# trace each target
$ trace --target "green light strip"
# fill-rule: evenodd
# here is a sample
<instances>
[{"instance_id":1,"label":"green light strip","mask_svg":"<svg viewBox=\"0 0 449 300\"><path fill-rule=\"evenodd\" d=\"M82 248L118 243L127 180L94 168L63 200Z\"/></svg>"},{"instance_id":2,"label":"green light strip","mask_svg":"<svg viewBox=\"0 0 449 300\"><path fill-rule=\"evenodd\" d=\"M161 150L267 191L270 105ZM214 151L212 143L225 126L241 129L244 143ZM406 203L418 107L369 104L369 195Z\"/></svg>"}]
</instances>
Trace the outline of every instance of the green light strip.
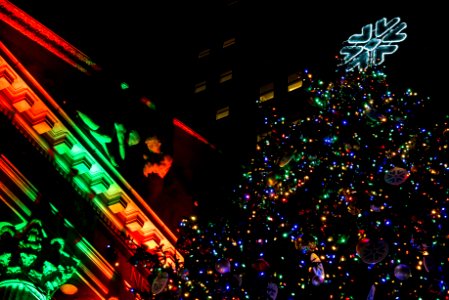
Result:
<instances>
[{"instance_id":1,"label":"green light strip","mask_svg":"<svg viewBox=\"0 0 449 300\"><path fill-rule=\"evenodd\" d=\"M49 205L51 209L53 214L56 215L60 212L59 211L52 203L49 203ZM65 218L64 219L64 223L66 227L73 229L75 229L75 226L71 223Z\"/></svg>"}]
</instances>

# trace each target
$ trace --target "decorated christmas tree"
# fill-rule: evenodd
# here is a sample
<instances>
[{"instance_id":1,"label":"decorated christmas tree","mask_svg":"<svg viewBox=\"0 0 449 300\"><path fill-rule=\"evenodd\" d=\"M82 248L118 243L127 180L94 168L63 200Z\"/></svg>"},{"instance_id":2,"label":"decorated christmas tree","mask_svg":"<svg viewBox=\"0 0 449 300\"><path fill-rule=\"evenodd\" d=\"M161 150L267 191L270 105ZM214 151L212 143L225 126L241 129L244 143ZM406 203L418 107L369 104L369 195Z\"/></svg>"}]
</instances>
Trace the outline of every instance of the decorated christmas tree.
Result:
<instances>
[{"instance_id":1,"label":"decorated christmas tree","mask_svg":"<svg viewBox=\"0 0 449 300\"><path fill-rule=\"evenodd\" d=\"M173 287L151 297L158 299L434 299L447 299L449 295L449 255L447 250L449 239L447 208L449 200L449 117L443 113L430 112L427 107L431 100L410 90L398 91L390 86L382 64L386 55L396 51L397 43L405 39L405 24L396 18L389 21L383 19L362 28L362 33L351 36L341 51L335 80L331 82L316 80L305 70L302 85L309 103L308 109L300 119L290 119L274 105L259 104L264 116L264 131L250 162L244 167L242 179L228 196L234 206L233 215L212 218L208 216L188 217L180 222L178 246L186 260L178 270L167 272Z\"/></svg>"}]
</instances>

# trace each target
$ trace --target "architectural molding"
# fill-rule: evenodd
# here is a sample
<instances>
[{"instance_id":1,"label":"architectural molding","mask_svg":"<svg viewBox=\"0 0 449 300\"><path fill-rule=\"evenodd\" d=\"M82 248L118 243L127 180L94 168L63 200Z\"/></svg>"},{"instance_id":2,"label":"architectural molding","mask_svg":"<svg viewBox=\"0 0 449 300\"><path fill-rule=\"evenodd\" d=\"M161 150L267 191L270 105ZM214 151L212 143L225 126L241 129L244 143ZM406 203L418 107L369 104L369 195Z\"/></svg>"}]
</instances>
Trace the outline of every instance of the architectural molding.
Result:
<instances>
[{"instance_id":1,"label":"architectural molding","mask_svg":"<svg viewBox=\"0 0 449 300\"><path fill-rule=\"evenodd\" d=\"M161 250L167 255L167 262L172 265L183 261L183 256L175 249L176 237L145 201L121 175L68 115L61 108L57 103L42 87L5 46L0 42L0 111L7 116L15 127L49 160L66 179L70 181L77 191L95 206L96 210L106 219L113 232L124 232L137 243L142 243L150 252L154 249Z\"/></svg>"}]
</instances>

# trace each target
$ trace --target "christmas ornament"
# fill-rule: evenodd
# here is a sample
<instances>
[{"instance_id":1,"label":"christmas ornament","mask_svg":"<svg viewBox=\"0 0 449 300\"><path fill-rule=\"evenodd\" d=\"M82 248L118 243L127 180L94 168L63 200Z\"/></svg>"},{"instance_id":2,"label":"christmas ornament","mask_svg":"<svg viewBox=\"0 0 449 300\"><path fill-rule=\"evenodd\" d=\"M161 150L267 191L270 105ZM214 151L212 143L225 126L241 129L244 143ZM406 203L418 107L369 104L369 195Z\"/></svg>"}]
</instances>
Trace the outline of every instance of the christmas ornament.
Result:
<instances>
[{"instance_id":1,"label":"christmas ornament","mask_svg":"<svg viewBox=\"0 0 449 300\"><path fill-rule=\"evenodd\" d=\"M312 261L312 267L308 270L313 272L312 273L312 280L311 280L313 285L317 286L324 282L325 274L323 265L321 262L320 258L314 253L312 253L310 257L311 263Z\"/></svg>"},{"instance_id":2,"label":"christmas ornament","mask_svg":"<svg viewBox=\"0 0 449 300\"><path fill-rule=\"evenodd\" d=\"M348 205L347 209L350 214L356 216L362 213L361 209L360 209L354 205L350 204L351 205Z\"/></svg>"},{"instance_id":3,"label":"christmas ornament","mask_svg":"<svg viewBox=\"0 0 449 300\"><path fill-rule=\"evenodd\" d=\"M275 177L277 176L270 176L269 178L268 176L267 183L269 187L273 187L277 185L279 182L277 178Z\"/></svg>"},{"instance_id":4,"label":"christmas ornament","mask_svg":"<svg viewBox=\"0 0 449 300\"><path fill-rule=\"evenodd\" d=\"M409 173L405 169L397 167L394 167L394 168L385 173L384 178L385 182L392 185L399 185L405 182L409 176Z\"/></svg>"},{"instance_id":5,"label":"christmas ornament","mask_svg":"<svg viewBox=\"0 0 449 300\"><path fill-rule=\"evenodd\" d=\"M449 128L446 128L443 132L443 136L449 136Z\"/></svg>"},{"instance_id":6,"label":"christmas ornament","mask_svg":"<svg viewBox=\"0 0 449 300\"><path fill-rule=\"evenodd\" d=\"M370 289L369 293L367 297L367 300L374 300L376 288L374 284L373 284Z\"/></svg>"},{"instance_id":7,"label":"christmas ornament","mask_svg":"<svg viewBox=\"0 0 449 300\"><path fill-rule=\"evenodd\" d=\"M252 267L256 270L260 272L261 271L266 271L269 267L270 266L268 262L267 262L262 258L258 258L252 265Z\"/></svg>"},{"instance_id":8,"label":"christmas ornament","mask_svg":"<svg viewBox=\"0 0 449 300\"><path fill-rule=\"evenodd\" d=\"M394 274L396 278L402 281L408 279L411 275L411 270L409 266L404 264L400 264L396 266L394 270Z\"/></svg>"},{"instance_id":9,"label":"christmas ornament","mask_svg":"<svg viewBox=\"0 0 449 300\"><path fill-rule=\"evenodd\" d=\"M158 294L162 292L165 288L167 284L169 277L168 273L166 272L161 272L154 278L151 286L151 290L153 294Z\"/></svg>"},{"instance_id":10,"label":"christmas ornament","mask_svg":"<svg viewBox=\"0 0 449 300\"><path fill-rule=\"evenodd\" d=\"M231 268L229 260L225 259L220 259L216 262L215 267L216 271L221 274L224 274L230 272Z\"/></svg>"},{"instance_id":11,"label":"christmas ornament","mask_svg":"<svg viewBox=\"0 0 449 300\"><path fill-rule=\"evenodd\" d=\"M377 123L384 122L387 120L386 116L374 110L368 110L366 116L372 121Z\"/></svg>"},{"instance_id":12,"label":"christmas ornament","mask_svg":"<svg viewBox=\"0 0 449 300\"><path fill-rule=\"evenodd\" d=\"M299 236L295 241L295 247L297 250L308 251L314 251L316 248L317 242L317 238L311 235L304 234L304 235Z\"/></svg>"},{"instance_id":13,"label":"christmas ornament","mask_svg":"<svg viewBox=\"0 0 449 300\"><path fill-rule=\"evenodd\" d=\"M423 264L425 269L428 273L435 270L436 269L436 265L434 260L433 260L432 256L428 255L427 255L423 257Z\"/></svg>"},{"instance_id":14,"label":"christmas ornament","mask_svg":"<svg viewBox=\"0 0 449 300\"><path fill-rule=\"evenodd\" d=\"M233 277L235 280L235 281L239 287L241 287L243 280L243 274L234 274Z\"/></svg>"},{"instance_id":15,"label":"christmas ornament","mask_svg":"<svg viewBox=\"0 0 449 300\"><path fill-rule=\"evenodd\" d=\"M294 157L296 153L296 150L292 151L288 151L291 153L287 153L280 159L279 164L279 166L282 168L289 164L290 162Z\"/></svg>"},{"instance_id":16,"label":"christmas ornament","mask_svg":"<svg viewBox=\"0 0 449 300\"><path fill-rule=\"evenodd\" d=\"M374 239L362 238L358 243L356 247L356 251L362 260L364 262L368 264L375 264L383 260L387 256L389 248L387 243L382 239Z\"/></svg>"},{"instance_id":17,"label":"christmas ornament","mask_svg":"<svg viewBox=\"0 0 449 300\"><path fill-rule=\"evenodd\" d=\"M267 295L266 299L269 300L276 300L278 292L278 288L276 284L272 282L269 282L267 286Z\"/></svg>"},{"instance_id":18,"label":"christmas ornament","mask_svg":"<svg viewBox=\"0 0 449 300\"><path fill-rule=\"evenodd\" d=\"M188 280L188 277L190 273L188 269L184 268L180 270L178 275L179 275L181 279L186 280Z\"/></svg>"}]
</instances>

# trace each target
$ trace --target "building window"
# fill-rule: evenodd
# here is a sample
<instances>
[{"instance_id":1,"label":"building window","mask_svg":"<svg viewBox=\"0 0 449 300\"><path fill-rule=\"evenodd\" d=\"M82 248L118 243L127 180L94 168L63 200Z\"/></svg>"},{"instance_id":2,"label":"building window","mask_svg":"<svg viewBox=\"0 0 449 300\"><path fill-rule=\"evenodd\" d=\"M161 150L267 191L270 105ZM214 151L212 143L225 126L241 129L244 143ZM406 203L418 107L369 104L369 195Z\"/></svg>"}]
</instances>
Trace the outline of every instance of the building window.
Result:
<instances>
[{"instance_id":1,"label":"building window","mask_svg":"<svg viewBox=\"0 0 449 300\"><path fill-rule=\"evenodd\" d=\"M293 91L302 87L303 82L300 73L295 73L288 76L288 85L287 89L289 93L290 92Z\"/></svg>"},{"instance_id":2,"label":"building window","mask_svg":"<svg viewBox=\"0 0 449 300\"><path fill-rule=\"evenodd\" d=\"M229 71L226 71L220 74L220 77L219 82L222 83L223 83L227 81L232 79L232 70L227 70Z\"/></svg>"},{"instance_id":3,"label":"building window","mask_svg":"<svg viewBox=\"0 0 449 300\"><path fill-rule=\"evenodd\" d=\"M202 81L202 82L196 84L195 87L194 93L198 93L203 91L206 90L206 81Z\"/></svg>"},{"instance_id":4,"label":"building window","mask_svg":"<svg viewBox=\"0 0 449 300\"><path fill-rule=\"evenodd\" d=\"M210 55L210 49L206 49L202 50L200 53L199 51L198 58L202 58L206 57Z\"/></svg>"},{"instance_id":5,"label":"building window","mask_svg":"<svg viewBox=\"0 0 449 300\"><path fill-rule=\"evenodd\" d=\"M235 44L236 42L235 38L231 38L223 42L223 48L226 48L231 46Z\"/></svg>"},{"instance_id":6,"label":"building window","mask_svg":"<svg viewBox=\"0 0 449 300\"><path fill-rule=\"evenodd\" d=\"M260 88L260 95L259 99L261 103L272 99L274 98L274 84L272 83L270 83L265 85Z\"/></svg>"},{"instance_id":7,"label":"building window","mask_svg":"<svg viewBox=\"0 0 449 300\"><path fill-rule=\"evenodd\" d=\"M229 106L222 108L218 110L217 109L216 115L216 119L217 121L221 119L225 118L229 116Z\"/></svg>"}]
</instances>

